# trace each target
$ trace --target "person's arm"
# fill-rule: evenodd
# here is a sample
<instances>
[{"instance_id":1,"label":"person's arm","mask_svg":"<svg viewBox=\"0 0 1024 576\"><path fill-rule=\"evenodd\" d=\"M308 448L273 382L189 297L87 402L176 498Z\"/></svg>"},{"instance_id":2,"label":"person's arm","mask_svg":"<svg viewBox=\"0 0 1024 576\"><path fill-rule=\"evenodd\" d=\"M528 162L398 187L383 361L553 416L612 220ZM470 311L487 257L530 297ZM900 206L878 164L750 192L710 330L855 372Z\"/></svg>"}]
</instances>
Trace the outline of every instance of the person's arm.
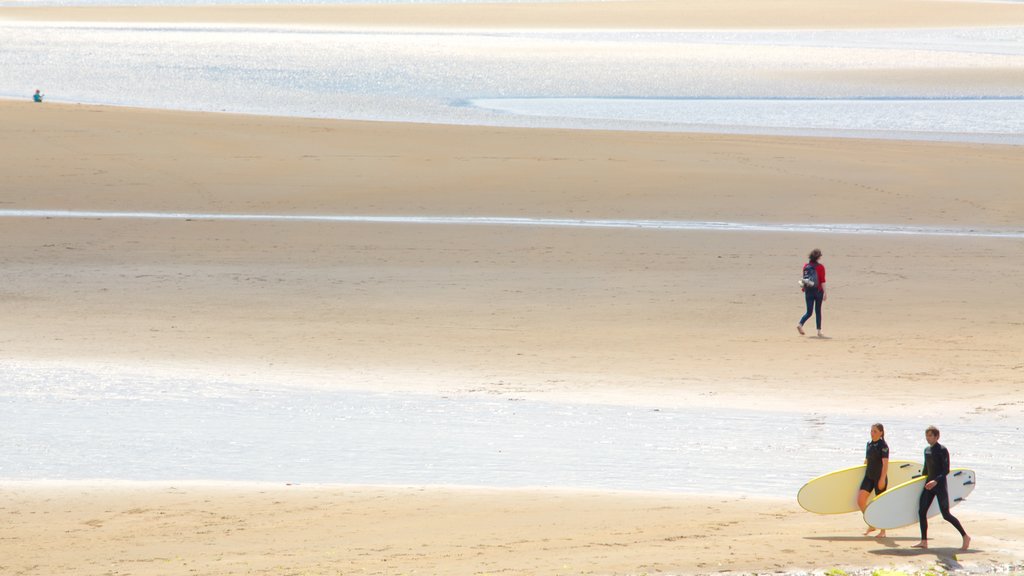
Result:
<instances>
[{"instance_id":1,"label":"person's arm","mask_svg":"<svg viewBox=\"0 0 1024 576\"><path fill-rule=\"evenodd\" d=\"M944 480L950 471L950 459L948 450L943 446L938 455L937 470L938 473L936 479Z\"/></svg>"},{"instance_id":2,"label":"person's arm","mask_svg":"<svg viewBox=\"0 0 1024 576\"><path fill-rule=\"evenodd\" d=\"M881 441L880 452L881 467L877 486L880 489L884 489L887 485L887 474L889 459L889 448L884 439Z\"/></svg>"},{"instance_id":3,"label":"person's arm","mask_svg":"<svg viewBox=\"0 0 1024 576\"><path fill-rule=\"evenodd\" d=\"M824 265L818 264L817 267L818 267L819 285L823 296L823 300L827 300L826 283L826 273Z\"/></svg>"}]
</instances>

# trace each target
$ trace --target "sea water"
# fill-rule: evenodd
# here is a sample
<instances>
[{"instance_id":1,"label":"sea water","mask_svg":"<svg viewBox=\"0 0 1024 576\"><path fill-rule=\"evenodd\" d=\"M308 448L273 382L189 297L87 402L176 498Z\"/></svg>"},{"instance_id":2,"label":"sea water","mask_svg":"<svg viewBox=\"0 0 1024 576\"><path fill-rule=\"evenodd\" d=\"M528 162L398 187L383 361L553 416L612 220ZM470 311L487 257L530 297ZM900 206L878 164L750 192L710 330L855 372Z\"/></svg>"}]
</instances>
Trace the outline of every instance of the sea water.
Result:
<instances>
[{"instance_id":1,"label":"sea water","mask_svg":"<svg viewBox=\"0 0 1024 576\"><path fill-rule=\"evenodd\" d=\"M852 135L1022 143L1024 139L1024 88L1018 83L1024 64L1024 29L1017 27L835 31L392 31L284 26L34 23L0 22L0 97L25 98L39 87L54 101L293 116L511 126ZM750 410L700 410L543 402L518 399L333 390L247 380L5 360L0 366L0 479L236 480L240 481L567 487L688 492L717 491L792 498L805 480L837 467L861 462L868 423L848 416ZM1020 424L988 416L966 414L942 426L957 465L976 468L980 481L970 506L1022 515ZM920 430L931 422L915 415L888 427L895 457L916 459L923 447ZM966 70L1009 71L1003 79L980 84L922 81L922 74ZM879 81L879 77L905 74L905 82Z\"/></svg>"},{"instance_id":2,"label":"sea water","mask_svg":"<svg viewBox=\"0 0 1024 576\"><path fill-rule=\"evenodd\" d=\"M840 414L731 409L627 406L526 400L512 396L495 397L332 390L295 383L186 373L171 375L150 370L35 362L0 363L0 480L62 480L107 479L150 481L216 480L253 482L408 485L462 485L508 487L547 487L699 493L714 492L791 498L808 479L836 468L861 464L871 422ZM953 465L977 470L979 486L969 500L972 508L1024 516L1019 422L996 415L964 414L942 423L943 437L953 453ZM919 414L886 425L894 459L921 460L924 429L931 421Z\"/></svg>"},{"instance_id":3,"label":"sea water","mask_svg":"<svg viewBox=\"0 0 1024 576\"><path fill-rule=\"evenodd\" d=\"M760 30L391 30L277 25L0 22L0 97L26 98L39 88L53 101L307 117L505 126L791 134L1024 143L1024 27L863 30L764 31Z\"/></svg>"}]
</instances>

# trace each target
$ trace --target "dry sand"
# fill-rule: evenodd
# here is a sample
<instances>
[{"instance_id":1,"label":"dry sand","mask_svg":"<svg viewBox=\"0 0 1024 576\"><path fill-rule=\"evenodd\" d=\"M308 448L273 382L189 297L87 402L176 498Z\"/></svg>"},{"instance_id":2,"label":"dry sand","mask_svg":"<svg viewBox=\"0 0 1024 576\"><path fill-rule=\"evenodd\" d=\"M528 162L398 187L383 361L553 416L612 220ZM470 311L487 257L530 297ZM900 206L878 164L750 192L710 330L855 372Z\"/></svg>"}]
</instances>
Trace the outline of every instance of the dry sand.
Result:
<instances>
[{"instance_id":1,"label":"dry sand","mask_svg":"<svg viewBox=\"0 0 1024 576\"><path fill-rule=\"evenodd\" d=\"M818 516L801 511L793 502L729 497L533 490L383 488L314 486L106 485L70 484L41 487L37 484L0 486L0 572L5 574L88 575L247 574L251 575L418 574L456 575L505 573L518 575L766 573L803 570L856 569L869 565L907 569L942 567L980 572L1024 558L1024 524L1016 520L958 512L973 536L974 551L959 553L959 535L945 522L933 522L931 549L923 552L909 547L918 541L916 527L891 531L885 540L860 536L864 526L856 515Z\"/></svg>"},{"instance_id":2,"label":"dry sand","mask_svg":"<svg viewBox=\"0 0 1024 576\"><path fill-rule=\"evenodd\" d=\"M475 393L665 405L747 405L755 393L759 407L890 415L926 408L939 414L981 411L1007 416L1024 413L1021 391L1024 316L1014 302L1024 282L1023 240L1007 239L387 224L5 219L0 230L0 256L7 271L1 302L0 353L6 358L97 360L125 364L238 367L335 386ZM744 222L823 222L997 228L1012 228L1024 220L1024 203L1019 192L1024 156L1020 147L903 142L500 129L264 118L22 103L2 103L4 209L387 215L467 215L564 218L641 218ZM795 281L808 250L822 247L830 278L823 339L798 337L795 327L804 305ZM801 377L810 358L819 367L814 378Z\"/></svg>"},{"instance_id":3,"label":"dry sand","mask_svg":"<svg viewBox=\"0 0 1024 576\"><path fill-rule=\"evenodd\" d=\"M390 5L386 4L282 6L266 5L242 6L169 6L113 7L106 6L62 7L19 6L0 8L0 19L124 22L175 22L260 23L369 27L548 28L645 28L668 29L706 28L869 28L892 27L1007 26L1024 24L1024 5L1008 3L947 0L771 0L613 0L608 2L528 3L506 4L495 3L417 4Z\"/></svg>"},{"instance_id":4,"label":"dry sand","mask_svg":"<svg viewBox=\"0 0 1024 576\"><path fill-rule=\"evenodd\" d=\"M939 420L964 413L1004 419L1024 416L1024 312L1015 304L1024 286L1024 239L325 223L22 219L1 218L0 361L46 360L216 372L324 386L668 406L701 405L861 414L872 419L930 410ZM797 138L522 130L250 117L0 101L0 208L291 214L511 216L546 218L628 218L747 222L822 222L1019 229L1024 217L1024 147ZM912 552L915 529L895 530L887 541L861 538L858 516L820 517L800 511L794 502L711 496L443 488L370 488L318 486L70 484L0 484L0 574L571 574L705 573L936 565L974 570L1024 561L1024 520L960 512L978 551L953 557L958 538L948 525L936 523L932 552ZM280 22L389 26L830 27L1021 25L1024 6L986 3L803 0L788 2L628 2L561 6L224 8L3 8L0 17L76 20ZM830 275L824 339L798 337L794 327L804 305L794 282L808 250L822 247Z\"/></svg>"}]
</instances>

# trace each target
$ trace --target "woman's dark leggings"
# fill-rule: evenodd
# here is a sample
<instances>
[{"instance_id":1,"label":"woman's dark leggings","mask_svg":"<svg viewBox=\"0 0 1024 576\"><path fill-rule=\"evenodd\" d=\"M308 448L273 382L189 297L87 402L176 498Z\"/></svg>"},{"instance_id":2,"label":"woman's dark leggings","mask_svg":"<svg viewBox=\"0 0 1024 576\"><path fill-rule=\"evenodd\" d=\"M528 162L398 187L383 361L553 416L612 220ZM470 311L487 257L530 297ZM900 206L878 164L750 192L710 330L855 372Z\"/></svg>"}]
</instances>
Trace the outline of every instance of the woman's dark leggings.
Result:
<instances>
[{"instance_id":1,"label":"woman's dark leggings","mask_svg":"<svg viewBox=\"0 0 1024 576\"><path fill-rule=\"evenodd\" d=\"M813 312L815 316L817 330L821 331L821 309L824 293L818 290L805 290L806 314L800 319L799 324L802 326L809 319Z\"/></svg>"},{"instance_id":2,"label":"woman's dark leggings","mask_svg":"<svg viewBox=\"0 0 1024 576\"><path fill-rule=\"evenodd\" d=\"M966 533L958 519L951 514L949 510L949 504L948 491L945 482L940 482L931 490L924 490L920 498L919 505L919 521L922 541L927 539L927 512L934 499L937 498L942 517L956 528L963 537Z\"/></svg>"}]
</instances>

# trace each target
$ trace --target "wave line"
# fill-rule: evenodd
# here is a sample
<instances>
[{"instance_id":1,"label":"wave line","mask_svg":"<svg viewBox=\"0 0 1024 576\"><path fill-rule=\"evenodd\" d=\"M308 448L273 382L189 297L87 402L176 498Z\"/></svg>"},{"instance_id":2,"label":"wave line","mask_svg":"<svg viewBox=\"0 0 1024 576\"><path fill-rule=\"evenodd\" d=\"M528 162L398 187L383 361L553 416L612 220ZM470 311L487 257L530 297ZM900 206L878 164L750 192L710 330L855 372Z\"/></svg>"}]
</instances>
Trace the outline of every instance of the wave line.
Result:
<instances>
[{"instance_id":1,"label":"wave line","mask_svg":"<svg viewBox=\"0 0 1024 576\"><path fill-rule=\"evenodd\" d=\"M771 232L841 234L970 237L1024 239L1024 230L951 227L905 226L886 224L823 223L810 224L790 223L753 223L710 221L633 219L593 219L463 216L401 216L286 214L259 214L98 211L0 209L0 218L79 219L127 219L150 220L274 222L302 222L392 224L461 225L592 228L610 228L695 231Z\"/></svg>"}]
</instances>

